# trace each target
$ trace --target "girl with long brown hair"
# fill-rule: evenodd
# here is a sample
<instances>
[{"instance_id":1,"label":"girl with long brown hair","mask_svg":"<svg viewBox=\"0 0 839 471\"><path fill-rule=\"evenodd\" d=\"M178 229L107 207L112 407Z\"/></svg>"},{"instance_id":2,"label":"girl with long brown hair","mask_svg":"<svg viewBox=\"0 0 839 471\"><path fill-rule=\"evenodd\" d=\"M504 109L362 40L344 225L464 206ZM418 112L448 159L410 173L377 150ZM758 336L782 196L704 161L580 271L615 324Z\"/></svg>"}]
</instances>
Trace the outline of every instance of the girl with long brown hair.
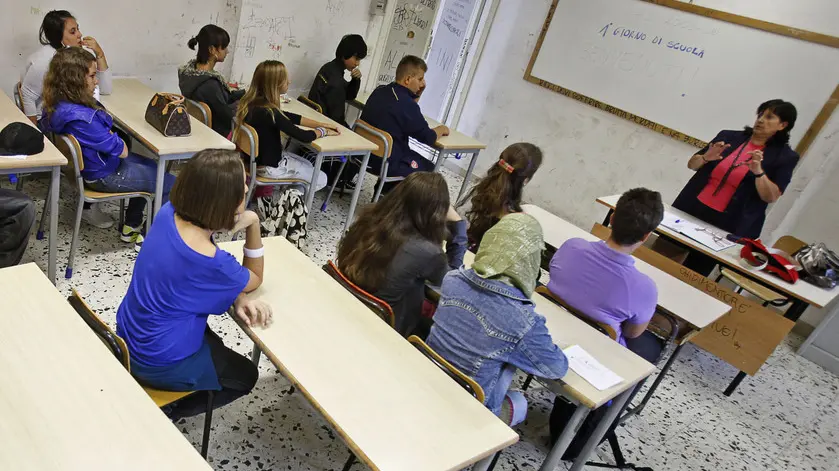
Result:
<instances>
[{"instance_id":1,"label":"girl with long brown hair","mask_svg":"<svg viewBox=\"0 0 839 471\"><path fill-rule=\"evenodd\" d=\"M406 337L414 333L420 324L425 282L440 285L448 270L461 268L466 246L466 224L451 205L447 184L439 173L417 172L410 175L377 203L364 208L339 244L337 256L338 267L352 282L388 303L394 311L397 331ZM442 248L443 241L447 241L446 254Z\"/></svg>"},{"instance_id":2,"label":"girl with long brown hair","mask_svg":"<svg viewBox=\"0 0 839 471\"><path fill-rule=\"evenodd\" d=\"M469 223L468 234L470 245L477 249L484 234L504 216L508 214L522 212L521 204L524 186L528 183L541 165L543 156L541 149L534 144L521 142L510 145L502 152L496 164L491 166L484 177L473 187L458 206L463 206L468 200L471 204L465 215Z\"/></svg>"},{"instance_id":3,"label":"girl with long brown hair","mask_svg":"<svg viewBox=\"0 0 839 471\"><path fill-rule=\"evenodd\" d=\"M70 47L56 51L44 81L44 116L40 125L48 132L73 135L81 146L84 169L81 173L87 187L95 191L112 193L131 192L154 192L157 172L157 162L129 152L126 143L113 130L113 119L94 98L94 92L97 82L97 63L93 55L80 47ZM126 210L124 225L121 229L121 241L133 244L138 252L144 240L141 230L145 200L141 198L132 198ZM165 204L170 189L174 182L174 176L166 174L164 179L163 198Z\"/></svg>"},{"instance_id":4,"label":"girl with long brown hair","mask_svg":"<svg viewBox=\"0 0 839 471\"><path fill-rule=\"evenodd\" d=\"M281 96L288 91L290 79L287 69L281 61L267 60L257 65L249 88L240 101L236 117L236 123L246 123L254 128L259 137L258 169L257 175L274 179L283 179L294 178L311 181L314 168L310 162L300 156L284 150L282 139L283 133L300 142L308 143L325 136L334 136L339 134L337 125L315 121L281 109ZM315 192L326 186L327 178L323 172L318 171ZM313 130L304 130L297 126L305 126Z\"/></svg>"}]
</instances>

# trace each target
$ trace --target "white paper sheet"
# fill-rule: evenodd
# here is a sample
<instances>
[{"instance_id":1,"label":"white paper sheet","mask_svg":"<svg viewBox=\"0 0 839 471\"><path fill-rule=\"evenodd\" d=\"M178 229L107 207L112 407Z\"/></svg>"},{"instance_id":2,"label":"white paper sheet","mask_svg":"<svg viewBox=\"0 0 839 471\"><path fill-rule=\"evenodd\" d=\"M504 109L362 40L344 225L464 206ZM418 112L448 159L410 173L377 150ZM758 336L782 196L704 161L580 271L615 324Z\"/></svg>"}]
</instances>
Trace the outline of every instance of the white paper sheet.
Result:
<instances>
[{"instance_id":1,"label":"white paper sheet","mask_svg":"<svg viewBox=\"0 0 839 471\"><path fill-rule=\"evenodd\" d=\"M727 234L715 228L711 229L705 226L698 225L692 222L679 218L666 210L661 225L686 236L715 251L720 251L736 245L725 238Z\"/></svg>"},{"instance_id":2,"label":"white paper sheet","mask_svg":"<svg viewBox=\"0 0 839 471\"><path fill-rule=\"evenodd\" d=\"M16 160L24 160L29 156L25 155L0 155L0 159L1 158Z\"/></svg>"},{"instance_id":3,"label":"white paper sheet","mask_svg":"<svg viewBox=\"0 0 839 471\"><path fill-rule=\"evenodd\" d=\"M603 365L581 347L578 345L574 345L563 350L568 360L570 368L576 373L599 390L606 390L622 382L624 379Z\"/></svg>"}]
</instances>

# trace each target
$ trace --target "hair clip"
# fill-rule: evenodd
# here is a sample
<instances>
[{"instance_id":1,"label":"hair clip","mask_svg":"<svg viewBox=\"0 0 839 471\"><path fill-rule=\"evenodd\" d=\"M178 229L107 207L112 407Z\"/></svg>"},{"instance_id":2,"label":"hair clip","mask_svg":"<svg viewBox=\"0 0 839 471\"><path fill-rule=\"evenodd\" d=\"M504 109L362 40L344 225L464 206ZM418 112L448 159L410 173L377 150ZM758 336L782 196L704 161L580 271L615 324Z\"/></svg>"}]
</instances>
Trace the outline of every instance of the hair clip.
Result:
<instances>
[{"instance_id":1,"label":"hair clip","mask_svg":"<svg viewBox=\"0 0 839 471\"><path fill-rule=\"evenodd\" d=\"M499 159L498 164L501 168L503 168L506 172L511 174L514 172L515 168L504 160L505 159Z\"/></svg>"}]
</instances>

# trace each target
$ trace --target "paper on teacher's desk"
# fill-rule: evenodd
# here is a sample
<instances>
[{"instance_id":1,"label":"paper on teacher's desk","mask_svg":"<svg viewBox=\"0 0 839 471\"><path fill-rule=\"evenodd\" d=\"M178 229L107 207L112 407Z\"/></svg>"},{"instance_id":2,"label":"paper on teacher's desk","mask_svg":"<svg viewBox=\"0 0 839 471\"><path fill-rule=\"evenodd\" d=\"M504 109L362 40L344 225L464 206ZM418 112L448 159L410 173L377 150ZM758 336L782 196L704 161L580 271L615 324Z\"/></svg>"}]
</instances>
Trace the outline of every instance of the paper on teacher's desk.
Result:
<instances>
[{"instance_id":1,"label":"paper on teacher's desk","mask_svg":"<svg viewBox=\"0 0 839 471\"><path fill-rule=\"evenodd\" d=\"M720 251L732 247L736 244L726 239L726 234L720 230L715 228L710 228L691 223L686 223L680 231L683 234L693 239L703 245L715 251Z\"/></svg>"},{"instance_id":2,"label":"paper on teacher's desk","mask_svg":"<svg viewBox=\"0 0 839 471\"><path fill-rule=\"evenodd\" d=\"M669 212L665 211L663 221L662 219L661 225L678 232L681 230L682 226L686 221Z\"/></svg>"},{"instance_id":3,"label":"paper on teacher's desk","mask_svg":"<svg viewBox=\"0 0 839 471\"><path fill-rule=\"evenodd\" d=\"M581 347L578 345L574 345L563 350L568 360L570 368L576 373L599 390L606 390L622 382L624 379L603 365Z\"/></svg>"},{"instance_id":4,"label":"paper on teacher's desk","mask_svg":"<svg viewBox=\"0 0 839 471\"><path fill-rule=\"evenodd\" d=\"M1 158L16 160L24 160L29 156L25 155L0 155L0 159Z\"/></svg>"}]
</instances>

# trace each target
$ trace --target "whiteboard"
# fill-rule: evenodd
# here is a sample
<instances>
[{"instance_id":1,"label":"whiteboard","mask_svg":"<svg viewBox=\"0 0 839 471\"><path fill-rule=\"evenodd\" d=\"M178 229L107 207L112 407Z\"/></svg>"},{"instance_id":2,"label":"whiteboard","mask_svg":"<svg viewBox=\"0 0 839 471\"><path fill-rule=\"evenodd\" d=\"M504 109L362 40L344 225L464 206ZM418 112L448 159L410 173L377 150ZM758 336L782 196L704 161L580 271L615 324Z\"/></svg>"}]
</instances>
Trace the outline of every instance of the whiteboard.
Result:
<instances>
[{"instance_id":1,"label":"whiteboard","mask_svg":"<svg viewBox=\"0 0 839 471\"><path fill-rule=\"evenodd\" d=\"M239 9L235 0L145 0L141 1L85 0L62 1L4 0L0 22L0 39L4 45L0 54L0 68L4 73L1 87L9 96L25 68L27 58L41 46L38 42L38 31L45 14L54 9L68 9L78 20L82 34L96 37L104 51L113 74L135 76L157 90L178 92L177 68L196 55L186 45L188 39L196 34L202 26L211 22L224 28L235 38ZM229 72L229 64L222 64L220 71Z\"/></svg>"},{"instance_id":2,"label":"whiteboard","mask_svg":"<svg viewBox=\"0 0 839 471\"><path fill-rule=\"evenodd\" d=\"M398 64L406 55L413 55L419 57L424 57L426 48L430 38L432 26L438 5L437 0L396 0L392 22L388 31L383 58L377 76L377 84L381 85L393 82Z\"/></svg>"},{"instance_id":3,"label":"whiteboard","mask_svg":"<svg viewBox=\"0 0 839 471\"><path fill-rule=\"evenodd\" d=\"M597 101L607 105L600 107L650 127L661 125L701 141L711 140L720 129L735 129L752 124L757 106L766 100L779 98L792 102L798 109L798 120L791 134L793 147L800 140L839 83L839 49L637 0L559 0L552 18L543 33L541 47L537 47L525 78L581 100Z\"/></svg>"},{"instance_id":4,"label":"whiteboard","mask_svg":"<svg viewBox=\"0 0 839 471\"><path fill-rule=\"evenodd\" d=\"M348 34L359 34L364 36L371 20L369 0L243 0L239 23L231 80L246 84L250 83L255 67L262 61L270 59L283 61L291 76L290 95L296 96L309 90L315 75L322 65L335 58L335 50L342 37ZM368 44L368 57L372 57L370 39L364 38Z\"/></svg>"}]
</instances>

